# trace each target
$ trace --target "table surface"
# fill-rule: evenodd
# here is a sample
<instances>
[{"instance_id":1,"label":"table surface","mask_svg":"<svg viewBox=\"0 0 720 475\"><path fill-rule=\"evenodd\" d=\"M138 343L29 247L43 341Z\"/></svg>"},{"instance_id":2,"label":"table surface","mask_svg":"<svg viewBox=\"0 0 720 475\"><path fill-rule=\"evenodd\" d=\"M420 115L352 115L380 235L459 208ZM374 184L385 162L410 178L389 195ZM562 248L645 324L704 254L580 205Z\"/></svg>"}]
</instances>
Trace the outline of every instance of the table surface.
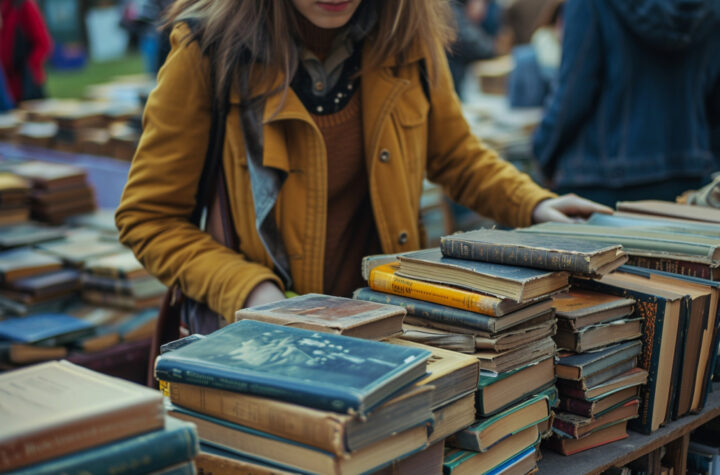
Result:
<instances>
[{"instance_id":1,"label":"table surface","mask_svg":"<svg viewBox=\"0 0 720 475\"><path fill-rule=\"evenodd\" d=\"M720 415L720 383L713 383L713 391L708 395L705 407L701 413L684 417L670 423L650 435L645 435L631 431L628 438L603 446L592 449L570 456L564 456L548 449L542 449L543 457L539 464L539 474L561 474L570 468L573 475L578 474L599 473L613 466L621 466L673 441Z\"/></svg>"}]
</instances>

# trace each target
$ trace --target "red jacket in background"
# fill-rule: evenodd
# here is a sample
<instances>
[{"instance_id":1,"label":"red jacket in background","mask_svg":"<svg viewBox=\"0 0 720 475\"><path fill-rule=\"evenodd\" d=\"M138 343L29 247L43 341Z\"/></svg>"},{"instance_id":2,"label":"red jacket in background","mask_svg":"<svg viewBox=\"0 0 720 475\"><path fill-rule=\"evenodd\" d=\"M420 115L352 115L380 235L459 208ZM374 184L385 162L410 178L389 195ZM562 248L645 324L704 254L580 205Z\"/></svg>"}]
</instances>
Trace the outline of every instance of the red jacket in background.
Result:
<instances>
[{"instance_id":1,"label":"red jacket in background","mask_svg":"<svg viewBox=\"0 0 720 475\"><path fill-rule=\"evenodd\" d=\"M30 98L27 84L33 84L40 87L45 81L44 63L52 50L53 44L40 11L34 0L0 0L0 62L5 73L11 94L16 101ZM24 46L16 43L24 39Z\"/></svg>"}]
</instances>

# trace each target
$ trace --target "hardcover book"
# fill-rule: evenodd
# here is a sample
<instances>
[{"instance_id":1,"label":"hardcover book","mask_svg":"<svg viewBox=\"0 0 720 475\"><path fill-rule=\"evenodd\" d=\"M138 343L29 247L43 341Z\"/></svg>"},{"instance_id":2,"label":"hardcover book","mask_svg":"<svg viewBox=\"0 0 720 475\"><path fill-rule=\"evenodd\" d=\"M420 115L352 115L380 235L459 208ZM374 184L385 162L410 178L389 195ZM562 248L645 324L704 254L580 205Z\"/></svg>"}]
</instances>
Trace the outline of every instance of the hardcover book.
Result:
<instances>
[{"instance_id":1,"label":"hardcover book","mask_svg":"<svg viewBox=\"0 0 720 475\"><path fill-rule=\"evenodd\" d=\"M696 206L675 203L666 201L652 200L642 200L640 201L622 201L617 203L617 207L618 211L628 212L636 214L655 216L660 216L711 223L720 224L720 210L708 207Z\"/></svg>"},{"instance_id":2,"label":"hardcover book","mask_svg":"<svg viewBox=\"0 0 720 475\"><path fill-rule=\"evenodd\" d=\"M87 449L12 472L7 475L47 475L84 473L89 474L109 473L120 475L138 473L147 473L192 460L199 451L199 441L194 425L171 417L165 417L164 428L133 437Z\"/></svg>"},{"instance_id":3,"label":"hardcover book","mask_svg":"<svg viewBox=\"0 0 720 475\"><path fill-rule=\"evenodd\" d=\"M567 292L553 295L553 306L556 310L559 327L577 331L584 327L595 324L614 320L631 315L634 310L635 300L576 288L572 288Z\"/></svg>"},{"instance_id":4,"label":"hardcover book","mask_svg":"<svg viewBox=\"0 0 720 475\"><path fill-rule=\"evenodd\" d=\"M263 305L237 310L235 314L235 320L253 320L311 330L369 339L382 339L402 333L402 323L407 311L402 307L340 297L317 294L308 294Z\"/></svg>"},{"instance_id":5,"label":"hardcover book","mask_svg":"<svg viewBox=\"0 0 720 475\"><path fill-rule=\"evenodd\" d=\"M567 272L589 276L600 276L610 272L626 262L628 257L623 251L621 245L599 243L571 237L555 237L551 238L514 231L506 231L494 229L479 230L455 234L441 238L441 250L444 256L508 265Z\"/></svg>"},{"instance_id":6,"label":"hardcover book","mask_svg":"<svg viewBox=\"0 0 720 475\"><path fill-rule=\"evenodd\" d=\"M159 356L155 364L155 375L158 380L201 385L277 399L326 410L364 414L392 394L425 374L430 351L406 347L248 320L244 320L229 325L193 343Z\"/></svg>"},{"instance_id":7,"label":"hardcover book","mask_svg":"<svg viewBox=\"0 0 720 475\"><path fill-rule=\"evenodd\" d=\"M0 248L10 248L22 246L28 246L43 242L62 238L65 234L64 229L33 222L26 223L9 226L0 227Z\"/></svg>"},{"instance_id":8,"label":"hardcover book","mask_svg":"<svg viewBox=\"0 0 720 475\"><path fill-rule=\"evenodd\" d=\"M117 253L125 249L119 242L95 240L62 240L39 244L39 248L46 253L61 259L70 265L79 267L84 266L86 262L90 259Z\"/></svg>"},{"instance_id":9,"label":"hardcover book","mask_svg":"<svg viewBox=\"0 0 720 475\"><path fill-rule=\"evenodd\" d=\"M201 450L195 459L198 474L220 474L231 473L261 475L297 475L298 471L290 471L268 463L264 463L257 460L242 456L236 453L216 447L212 445L201 443Z\"/></svg>"},{"instance_id":10,"label":"hardcover book","mask_svg":"<svg viewBox=\"0 0 720 475\"><path fill-rule=\"evenodd\" d=\"M558 412L555 416L553 423L553 430L560 435L564 437L578 439L586 436L591 433L614 424L636 418L638 414L639 400L633 399L620 406L600 416L594 417L583 417L572 413L564 412Z\"/></svg>"},{"instance_id":11,"label":"hardcover book","mask_svg":"<svg viewBox=\"0 0 720 475\"><path fill-rule=\"evenodd\" d=\"M229 451L261 461L268 461L285 469L314 473L331 474L346 474L363 473L378 469L390 463L395 459L410 455L425 448L427 444L427 429L424 424L391 436L357 451L348 457L335 455L301 443L291 441L176 406L170 405L167 411L174 417L194 423L203 442L210 444Z\"/></svg>"},{"instance_id":12,"label":"hardcover book","mask_svg":"<svg viewBox=\"0 0 720 475\"><path fill-rule=\"evenodd\" d=\"M619 376L636 367L637 367L637 357L632 357L632 358L624 360L592 375L570 383L572 385L580 388L584 390L598 385Z\"/></svg>"},{"instance_id":13,"label":"hardcover book","mask_svg":"<svg viewBox=\"0 0 720 475\"><path fill-rule=\"evenodd\" d=\"M569 412L590 418L598 416L633 399L636 399L639 393L639 386L633 386L592 401L563 397L559 402L559 408L564 411Z\"/></svg>"},{"instance_id":14,"label":"hardcover book","mask_svg":"<svg viewBox=\"0 0 720 475\"><path fill-rule=\"evenodd\" d=\"M86 180L86 172L81 168L70 165L58 163L42 161L27 161L25 162L20 162L12 167L12 172L31 181L34 187L45 189L52 189L84 184Z\"/></svg>"},{"instance_id":15,"label":"hardcover book","mask_svg":"<svg viewBox=\"0 0 720 475\"><path fill-rule=\"evenodd\" d=\"M517 369L534 361L540 360L555 354L556 346L551 337L550 337L502 352L497 352L485 350L477 351L474 355L480 362L480 368L485 371L492 372L497 374Z\"/></svg>"},{"instance_id":16,"label":"hardcover book","mask_svg":"<svg viewBox=\"0 0 720 475\"><path fill-rule=\"evenodd\" d=\"M361 288L354 292L353 298L363 300L400 306L406 309L408 315L404 321L417 325L434 327L442 329L466 328L472 330L494 334L498 333L533 319L547 312L552 308L552 301L548 298L543 299L510 313L497 317L488 316L466 310L462 310L435 303L423 301L408 297L378 292L368 288Z\"/></svg>"},{"instance_id":17,"label":"hardcover book","mask_svg":"<svg viewBox=\"0 0 720 475\"><path fill-rule=\"evenodd\" d=\"M555 380L553 358L549 357L537 362L532 363L513 371L495 375L485 373L481 374L476 395L478 416L486 417L496 413L531 395L536 394L546 387L553 384Z\"/></svg>"},{"instance_id":18,"label":"hardcover book","mask_svg":"<svg viewBox=\"0 0 720 475\"><path fill-rule=\"evenodd\" d=\"M0 341L0 362L11 365L24 365L46 361L61 359L65 357L68 352L66 346L38 346L27 344L17 343L6 341Z\"/></svg>"},{"instance_id":19,"label":"hardcover book","mask_svg":"<svg viewBox=\"0 0 720 475\"><path fill-rule=\"evenodd\" d=\"M486 293L497 297L513 299L519 302L523 302L550 294L568 286L568 273L542 270L444 257L440 250L436 248L401 255L398 275L415 279L456 286L474 291Z\"/></svg>"},{"instance_id":20,"label":"hardcover book","mask_svg":"<svg viewBox=\"0 0 720 475\"><path fill-rule=\"evenodd\" d=\"M452 436L447 442L450 446L477 452L486 452L503 439L549 419L551 414L550 402L546 396L536 395L527 400L491 417L481 419L476 423Z\"/></svg>"},{"instance_id":21,"label":"hardcover book","mask_svg":"<svg viewBox=\"0 0 720 475\"><path fill-rule=\"evenodd\" d=\"M554 450L564 455L572 455L579 452L627 438L627 421L617 423L596 431L580 439L567 438L555 436L548 440L548 446Z\"/></svg>"},{"instance_id":22,"label":"hardcover book","mask_svg":"<svg viewBox=\"0 0 720 475\"><path fill-rule=\"evenodd\" d=\"M648 372L640 368L634 368L617 377L601 383L596 386L585 389L582 389L581 385L565 380L557 380L557 386L559 391L562 396L567 396L578 399L582 399L592 401L627 388L644 384L647 382Z\"/></svg>"},{"instance_id":23,"label":"hardcover book","mask_svg":"<svg viewBox=\"0 0 720 475\"><path fill-rule=\"evenodd\" d=\"M370 287L376 291L414 299L482 314L497 317L503 316L517 311L529 305L529 303L519 303L510 299L497 297L473 291L466 290L456 287L404 277L398 275L399 263L395 262L390 264L380 265L371 270L368 281Z\"/></svg>"},{"instance_id":24,"label":"hardcover book","mask_svg":"<svg viewBox=\"0 0 720 475\"><path fill-rule=\"evenodd\" d=\"M433 415L434 419L433 430L428 439L428 444L433 444L437 442L442 442L451 435L469 426L475 421L474 400L474 393L470 392L458 399L434 410Z\"/></svg>"},{"instance_id":25,"label":"hardcover book","mask_svg":"<svg viewBox=\"0 0 720 475\"><path fill-rule=\"evenodd\" d=\"M564 379L577 380L589 377L627 359L640 355L642 349L642 345L640 341L630 341L610 346L593 352L580 354L566 353L568 352L558 354L556 365L556 372L559 377Z\"/></svg>"},{"instance_id":26,"label":"hardcover book","mask_svg":"<svg viewBox=\"0 0 720 475\"><path fill-rule=\"evenodd\" d=\"M436 409L476 389L478 384L479 372L479 364L477 359L469 355L460 354L456 352L429 346L397 338L386 340L392 344L415 349L429 351L431 355L427 367L428 375L415 382L416 386L434 385L432 409Z\"/></svg>"},{"instance_id":27,"label":"hardcover book","mask_svg":"<svg viewBox=\"0 0 720 475\"><path fill-rule=\"evenodd\" d=\"M115 278L130 279L145 277L149 275L143 266L137 259L132 252L126 250L122 252L103 256L91 259L86 262L85 268L91 273L95 275Z\"/></svg>"},{"instance_id":28,"label":"hardcover book","mask_svg":"<svg viewBox=\"0 0 720 475\"><path fill-rule=\"evenodd\" d=\"M630 319L621 319L609 322L601 323L582 328L580 331L574 332L560 328L555 336L555 341L559 347L580 353L608 346L620 342L640 338L642 334L642 319L636 318Z\"/></svg>"},{"instance_id":29,"label":"hardcover book","mask_svg":"<svg viewBox=\"0 0 720 475\"><path fill-rule=\"evenodd\" d=\"M0 339L13 342L46 346L60 346L94 333L94 326L85 321L66 314L37 314L21 318L11 318L0 321Z\"/></svg>"},{"instance_id":30,"label":"hardcover book","mask_svg":"<svg viewBox=\"0 0 720 475\"><path fill-rule=\"evenodd\" d=\"M458 449L446 449L444 467L443 471L444 475L463 474L483 474L489 472L535 445L541 439L537 426L535 425L505 439L495 445L492 449L485 452L477 452Z\"/></svg>"},{"instance_id":31,"label":"hardcover book","mask_svg":"<svg viewBox=\"0 0 720 475\"><path fill-rule=\"evenodd\" d=\"M201 386L178 383L169 383L170 400L176 405L196 412L330 452L337 455L343 455L356 451L388 437L394 433L400 432L433 420L431 408L433 388L429 386L409 388L378 407L361 420L352 416L314 409L290 403Z\"/></svg>"},{"instance_id":32,"label":"hardcover book","mask_svg":"<svg viewBox=\"0 0 720 475\"><path fill-rule=\"evenodd\" d=\"M0 252L0 282L12 282L19 279L52 271L58 270L62 267L62 263L59 259L29 248L18 248Z\"/></svg>"},{"instance_id":33,"label":"hardcover book","mask_svg":"<svg viewBox=\"0 0 720 475\"><path fill-rule=\"evenodd\" d=\"M162 396L157 391L82 368L65 361L45 363L0 374L0 385L3 389L2 423L0 427L0 470L7 471L38 463L85 449L161 428L164 426Z\"/></svg>"}]
</instances>

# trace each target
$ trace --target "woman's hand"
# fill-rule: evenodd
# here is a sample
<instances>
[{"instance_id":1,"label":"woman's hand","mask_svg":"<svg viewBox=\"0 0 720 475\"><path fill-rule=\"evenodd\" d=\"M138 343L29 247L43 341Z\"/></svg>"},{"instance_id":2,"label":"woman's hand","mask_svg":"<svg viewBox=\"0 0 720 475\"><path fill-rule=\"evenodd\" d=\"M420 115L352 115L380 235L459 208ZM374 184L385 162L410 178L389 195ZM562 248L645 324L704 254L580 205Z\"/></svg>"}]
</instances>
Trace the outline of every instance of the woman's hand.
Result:
<instances>
[{"instance_id":1,"label":"woman's hand","mask_svg":"<svg viewBox=\"0 0 720 475\"><path fill-rule=\"evenodd\" d=\"M606 206L580 197L574 194L568 194L559 197L545 200L540 202L535 208L532 213L532 223L555 222L571 223L580 222L586 219L593 213L613 214L613 209Z\"/></svg>"},{"instance_id":2,"label":"woman's hand","mask_svg":"<svg viewBox=\"0 0 720 475\"><path fill-rule=\"evenodd\" d=\"M270 303L285 299L285 295L281 289L274 283L270 281L263 281L254 288L250 293L245 303L246 308Z\"/></svg>"}]
</instances>

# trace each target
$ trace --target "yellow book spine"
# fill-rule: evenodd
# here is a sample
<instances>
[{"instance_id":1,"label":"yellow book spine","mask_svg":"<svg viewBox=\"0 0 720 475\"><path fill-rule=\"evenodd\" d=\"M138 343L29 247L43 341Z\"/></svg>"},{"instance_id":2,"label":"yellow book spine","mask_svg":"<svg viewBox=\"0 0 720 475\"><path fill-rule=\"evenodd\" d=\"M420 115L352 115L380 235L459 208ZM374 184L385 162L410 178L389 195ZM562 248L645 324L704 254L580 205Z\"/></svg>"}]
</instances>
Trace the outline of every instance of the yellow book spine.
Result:
<instances>
[{"instance_id":1,"label":"yellow book spine","mask_svg":"<svg viewBox=\"0 0 720 475\"><path fill-rule=\"evenodd\" d=\"M397 275L398 263L381 265L371 270L368 282L370 287L374 290L447 306L491 316L496 316L496 305L501 302L498 298L440 284L431 283L403 277Z\"/></svg>"}]
</instances>

